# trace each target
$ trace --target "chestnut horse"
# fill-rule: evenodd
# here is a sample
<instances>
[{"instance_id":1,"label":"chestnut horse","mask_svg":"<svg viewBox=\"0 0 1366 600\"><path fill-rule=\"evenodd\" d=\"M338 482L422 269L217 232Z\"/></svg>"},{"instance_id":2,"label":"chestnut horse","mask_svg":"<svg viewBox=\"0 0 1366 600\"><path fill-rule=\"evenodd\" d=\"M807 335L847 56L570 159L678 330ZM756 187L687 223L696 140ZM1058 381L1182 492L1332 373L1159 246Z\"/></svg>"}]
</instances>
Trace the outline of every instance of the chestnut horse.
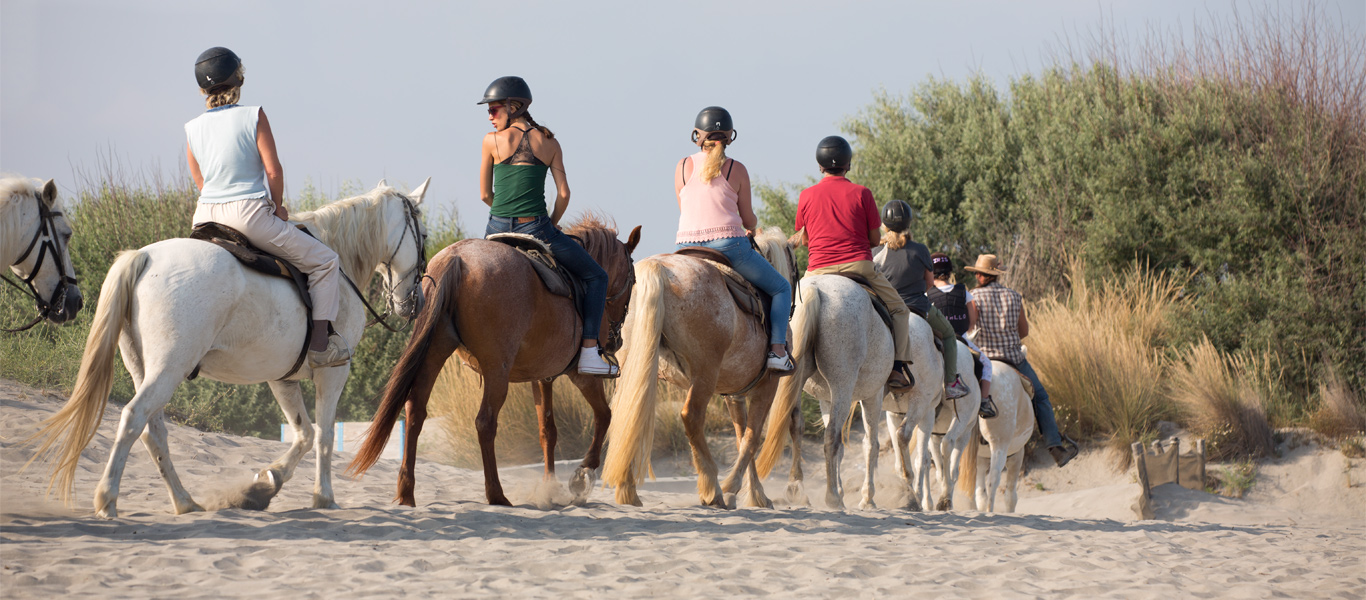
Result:
<instances>
[{"instance_id":1,"label":"chestnut horse","mask_svg":"<svg viewBox=\"0 0 1366 600\"><path fill-rule=\"evenodd\" d=\"M753 461L778 383L765 369L765 356L769 344L768 329L740 310L728 291L721 272L703 260L684 255L664 254L643 259L636 268L639 282L633 295L634 308L625 327L621 381L616 387L613 406L616 416L611 425L611 441L603 471L604 480L615 487L617 503L641 505L635 486L650 472L650 453L653 443L659 377L689 392L681 414L698 476L698 491L701 503L724 508L730 505L725 495L738 492L741 477L747 477L749 492L746 505L771 507L754 470ZM739 453L729 476L718 486L717 467L708 448L703 428L706 410L714 392L727 395L728 408L736 430ZM755 240L762 254L795 287L795 264L782 232L776 228L760 233ZM748 416L737 396L749 399Z\"/></svg>"},{"instance_id":2,"label":"chestnut horse","mask_svg":"<svg viewBox=\"0 0 1366 600\"><path fill-rule=\"evenodd\" d=\"M406 406L405 443L395 502L415 507L414 493L416 449L434 382L453 351L483 376L483 398L475 423L481 448L488 503L509 506L498 476L494 442L500 413L511 382L532 382L548 479L554 479L554 450L556 439L552 404L553 379L566 373L592 406L596 423L593 441L570 485L578 503L589 494L611 414L600 378L567 370L575 364L583 329L571 299L551 294L526 258L511 246L493 241L470 238L447 247L432 259L428 268L433 280L423 283L427 304L416 320L412 336L393 371L366 438L347 472L361 476L379 459L401 408ZM599 337L607 351L615 351L634 280L631 253L639 243L640 227L634 228L625 244L616 238L616 231L592 217L585 217L567 230L608 273L607 304Z\"/></svg>"}]
</instances>

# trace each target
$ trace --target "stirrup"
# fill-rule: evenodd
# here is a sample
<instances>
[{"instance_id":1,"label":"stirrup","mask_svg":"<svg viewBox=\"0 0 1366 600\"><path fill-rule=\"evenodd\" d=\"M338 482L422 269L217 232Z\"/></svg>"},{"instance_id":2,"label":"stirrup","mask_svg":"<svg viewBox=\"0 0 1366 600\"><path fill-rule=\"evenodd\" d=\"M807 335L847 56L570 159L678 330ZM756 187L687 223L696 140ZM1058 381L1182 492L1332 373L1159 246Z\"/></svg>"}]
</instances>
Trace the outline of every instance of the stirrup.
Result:
<instances>
[{"instance_id":1,"label":"stirrup","mask_svg":"<svg viewBox=\"0 0 1366 600\"><path fill-rule=\"evenodd\" d=\"M989 419L997 417L997 409L991 396L987 396L983 398L979 407L978 417L982 419Z\"/></svg>"}]
</instances>

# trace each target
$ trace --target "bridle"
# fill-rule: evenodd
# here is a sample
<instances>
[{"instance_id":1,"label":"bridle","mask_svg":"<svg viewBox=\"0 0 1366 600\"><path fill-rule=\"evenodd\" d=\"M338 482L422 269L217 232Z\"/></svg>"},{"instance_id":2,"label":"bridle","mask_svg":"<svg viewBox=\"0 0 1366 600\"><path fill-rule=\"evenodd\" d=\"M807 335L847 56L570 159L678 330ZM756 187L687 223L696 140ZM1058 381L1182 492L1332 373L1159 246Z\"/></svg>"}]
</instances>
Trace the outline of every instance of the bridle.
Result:
<instances>
[{"instance_id":1,"label":"bridle","mask_svg":"<svg viewBox=\"0 0 1366 600\"><path fill-rule=\"evenodd\" d=\"M366 323L366 327L377 324L391 332L400 331L386 321L391 314L387 307L393 304L392 297L394 291L398 289L399 285L411 277L413 283L408 294L399 302L400 307L420 302L421 286L423 278L431 278L426 274L427 262L425 255L425 244L427 236L423 233L420 224L420 211L410 199L401 194L395 194L404 200L404 229L394 250L383 264L391 265L400 250L411 229L419 262L409 272L393 280L392 285L382 285L383 291L387 299L386 310L382 315L376 311L353 281L343 273L343 277L360 299L372 318Z\"/></svg>"},{"instance_id":2,"label":"bridle","mask_svg":"<svg viewBox=\"0 0 1366 600\"><path fill-rule=\"evenodd\" d=\"M606 299L605 304L612 304L623 296L627 296L626 304L623 308L621 321L608 318L609 331L603 348L608 354L613 353L621 347L623 343L621 332L624 325L625 317L629 312L630 293L636 281L633 259L627 251L626 257L627 261L627 278L621 289Z\"/></svg>"},{"instance_id":3,"label":"bridle","mask_svg":"<svg viewBox=\"0 0 1366 600\"><path fill-rule=\"evenodd\" d=\"M12 333L25 331L51 316L55 310L59 312L64 309L68 284L77 285L78 280L73 273L68 274L62 258L65 254L55 223L55 217L64 214L59 211L51 211L36 191L33 196L39 207L39 225L25 250L11 266L15 266L24 262L36 247L39 251L33 270L22 280L26 287L22 287L0 274L0 279L30 296L37 302L39 314L31 323L15 329L0 328L0 330ZM42 271L44 261L50 253L58 271L59 279L50 299L44 300L32 283Z\"/></svg>"}]
</instances>

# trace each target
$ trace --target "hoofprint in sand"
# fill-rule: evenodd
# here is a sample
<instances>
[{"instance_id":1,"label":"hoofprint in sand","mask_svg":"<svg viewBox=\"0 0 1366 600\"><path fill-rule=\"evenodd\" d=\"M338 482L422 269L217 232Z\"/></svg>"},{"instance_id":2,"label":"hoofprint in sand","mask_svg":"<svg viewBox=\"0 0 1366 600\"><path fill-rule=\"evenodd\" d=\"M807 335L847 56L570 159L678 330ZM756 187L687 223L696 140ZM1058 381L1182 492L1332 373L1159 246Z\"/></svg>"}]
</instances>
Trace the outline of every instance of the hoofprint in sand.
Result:
<instances>
[{"instance_id":1,"label":"hoofprint in sand","mask_svg":"<svg viewBox=\"0 0 1366 600\"><path fill-rule=\"evenodd\" d=\"M597 489L585 505L548 510L534 508L535 500L568 493L539 486L539 469L507 469L511 508L484 505L481 473L437 464L423 465L417 509L390 505L396 461L382 460L363 481L337 480L338 510L309 510L310 486L299 480L287 485L266 512L230 511L169 515L164 485L143 451L130 458L119 520L98 520L87 503L107 455L118 407L110 406L98 435L84 455L76 484L81 503L74 511L44 497L47 476L41 466L18 472L32 452L17 445L65 400L57 395L0 381L0 595L7 597L223 597L272 596L345 597L410 595L556 597L697 596L902 597L924 594L955 597L1108 596L1137 597L1360 597L1366 593L1366 520L1362 500L1361 473L1330 452L1301 449L1264 468L1251 502L1220 499L1185 490L1160 497L1159 513L1172 521L1133 521L1123 516L1130 486L1126 476L1109 474L1100 488L1084 488L1083 480L1105 472L1098 456L1061 471L1038 469L1023 485L1020 514L916 513L888 510L838 512L806 508L720 510L697 507L695 489L666 481L651 485L645 508L614 505L609 490ZM246 480L279 453L280 442L201 432L171 424L171 448L184 481L196 497L212 501L209 491ZM1304 512L1332 495L1336 514ZM1292 485L1288 472L1318 469ZM308 480L311 470L301 467L295 479ZM1275 492L1281 505L1258 496Z\"/></svg>"}]
</instances>

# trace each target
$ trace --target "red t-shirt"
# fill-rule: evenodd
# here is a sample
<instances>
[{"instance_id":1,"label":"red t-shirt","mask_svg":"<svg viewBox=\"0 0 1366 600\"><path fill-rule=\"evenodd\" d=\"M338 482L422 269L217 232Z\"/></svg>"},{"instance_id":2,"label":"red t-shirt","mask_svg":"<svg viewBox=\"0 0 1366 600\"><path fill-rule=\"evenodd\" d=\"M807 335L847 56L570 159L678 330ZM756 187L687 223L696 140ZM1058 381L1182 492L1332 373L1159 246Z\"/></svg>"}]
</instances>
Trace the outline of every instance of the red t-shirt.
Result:
<instances>
[{"instance_id":1,"label":"red t-shirt","mask_svg":"<svg viewBox=\"0 0 1366 600\"><path fill-rule=\"evenodd\" d=\"M880 227L880 218L873 195L870 190L841 176L826 176L817 184L802 191L799 198L795 226L797 230L806 229L809 251L809 269L872 259L868 232Z\"/></svg>"}]
</instances>

